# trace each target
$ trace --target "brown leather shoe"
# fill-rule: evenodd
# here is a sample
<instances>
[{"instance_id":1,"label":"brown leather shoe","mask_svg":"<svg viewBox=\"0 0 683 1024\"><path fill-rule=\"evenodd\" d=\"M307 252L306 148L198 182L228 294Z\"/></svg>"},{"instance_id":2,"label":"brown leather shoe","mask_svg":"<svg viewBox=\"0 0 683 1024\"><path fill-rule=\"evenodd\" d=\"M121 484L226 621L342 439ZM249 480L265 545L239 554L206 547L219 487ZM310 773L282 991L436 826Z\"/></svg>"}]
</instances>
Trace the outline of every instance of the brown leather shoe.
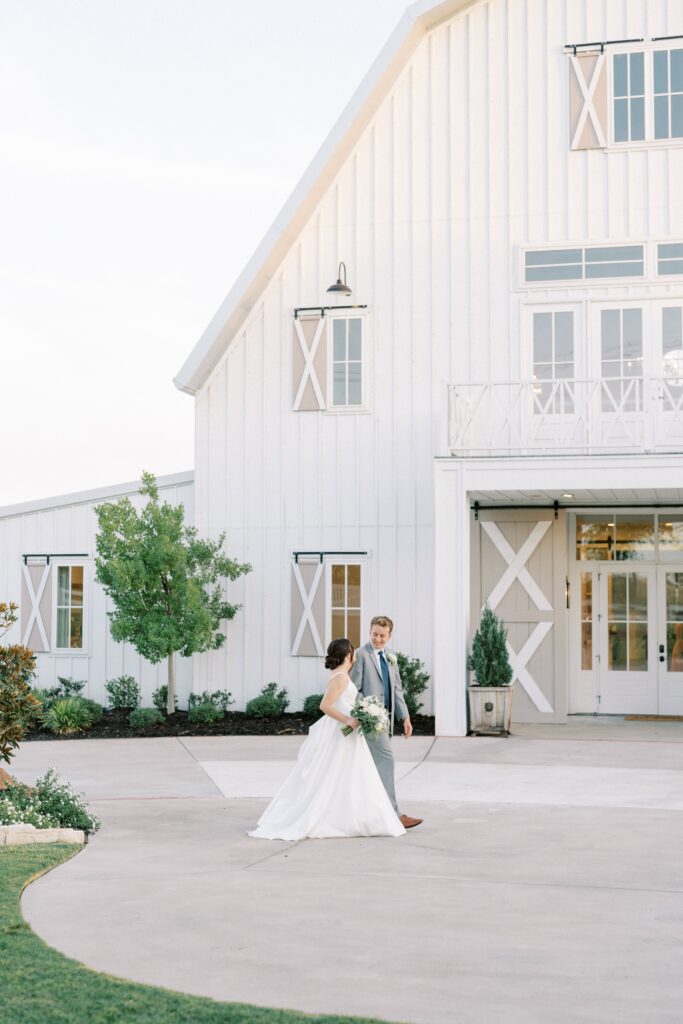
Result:
<instances>
[{"instance_id":1,"label":"brown leather shoe","mask_svg":"<svg viewBox=\"0 0 683 1024\"><path fill-rule=\"evenodd\" d=\"M404 814L403 814L398 817L405 829L409 829L417 826L423 823L423 819L418 818L414 818Z\"/></svg>"}]
</instances>

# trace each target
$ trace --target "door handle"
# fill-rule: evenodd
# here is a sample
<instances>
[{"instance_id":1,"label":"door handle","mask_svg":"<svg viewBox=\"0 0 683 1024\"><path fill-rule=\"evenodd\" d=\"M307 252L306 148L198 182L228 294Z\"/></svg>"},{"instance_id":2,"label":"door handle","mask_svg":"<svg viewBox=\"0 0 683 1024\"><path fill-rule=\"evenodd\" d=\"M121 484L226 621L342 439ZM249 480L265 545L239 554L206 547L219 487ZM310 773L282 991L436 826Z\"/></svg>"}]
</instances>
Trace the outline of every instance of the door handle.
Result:
<instances>
[{"instance_id":1,"label":"door handle","mask_svg":"<svg viewBox=\"0 0 683 1024\"><path fill-rule=\"evenodd\" d=\"M665 645L663 644L659 644L659 652L660 654L664 654L665 652Z\"/></svg>"},{"instance_id":2,"label":"door handle","mask_svg":"<svg viewBox=\"0 0 683 1024\"><path fill-rule=\"evenodd\" d=\"M666 658L665 651L665 644L658 644L659 658L659 662L665 662Z\"/></svg>"}]
</instances>

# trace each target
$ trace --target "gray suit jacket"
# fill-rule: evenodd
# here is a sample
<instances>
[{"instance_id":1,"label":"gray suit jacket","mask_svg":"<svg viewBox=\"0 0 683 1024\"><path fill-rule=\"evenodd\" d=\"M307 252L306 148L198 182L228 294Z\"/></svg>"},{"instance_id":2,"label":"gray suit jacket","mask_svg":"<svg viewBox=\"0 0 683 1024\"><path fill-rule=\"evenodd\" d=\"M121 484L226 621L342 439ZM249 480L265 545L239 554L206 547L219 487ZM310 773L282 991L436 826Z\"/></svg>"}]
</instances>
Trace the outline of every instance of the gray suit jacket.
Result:
<instances>
[{"instance_id":1,"label":"gray suit jacket","mask_svg":"<svg viewBox=\"0 0 683 1024\"><path fill-rule=\"evenodd\" d=\"M362 694L366 696L377 695L383 702L384 696L384 686L376 655L370 641L356 650L355 655L356 659L350 674L352 680ZM388 660L389 675L392 700L392 709L399 721L409 716L408 710L405 700L398 665L392 665ZM385 657L388 652L385 647Z\"/></svg>"}]
</instances>

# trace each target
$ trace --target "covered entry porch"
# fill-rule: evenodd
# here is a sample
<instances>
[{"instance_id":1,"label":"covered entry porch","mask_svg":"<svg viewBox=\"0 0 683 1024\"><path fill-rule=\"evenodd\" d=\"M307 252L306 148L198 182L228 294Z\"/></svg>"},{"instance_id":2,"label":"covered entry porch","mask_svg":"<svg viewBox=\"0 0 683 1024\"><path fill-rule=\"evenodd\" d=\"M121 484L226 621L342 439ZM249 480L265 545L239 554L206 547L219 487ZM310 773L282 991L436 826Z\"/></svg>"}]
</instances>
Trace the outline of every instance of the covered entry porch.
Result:
<instances>
[{"instance_id":1,"label":"covered entry porch","mask_svg":"<svg viewBox=\"0 0 683 1024\"><path fill-rule=\"evenodd\" d=\"M683 486L683 459L677 455L552 456L548 457L435 459L435 575L434 692L437 735L465 735L467 730L465 663L482 604L487 603L505 620L515 676L513 723L565 724L575 714L631 715L683 715Z\"/></svg>"}]
</instances>

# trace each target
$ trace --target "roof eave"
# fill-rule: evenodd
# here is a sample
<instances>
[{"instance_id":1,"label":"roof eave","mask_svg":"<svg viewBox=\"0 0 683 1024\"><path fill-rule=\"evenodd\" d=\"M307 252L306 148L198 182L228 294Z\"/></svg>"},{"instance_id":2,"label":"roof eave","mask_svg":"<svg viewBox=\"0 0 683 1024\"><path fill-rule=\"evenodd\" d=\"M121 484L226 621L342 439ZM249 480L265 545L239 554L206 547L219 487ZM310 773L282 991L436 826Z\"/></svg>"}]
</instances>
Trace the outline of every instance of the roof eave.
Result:
<instances>
[{"instance_id":1,"label":"roof eave","mask_svg":"<svg viewBox=\"0 0 683 1024\"><path fill-rule=\"evenodd\" d=\"M179 390L192 395L201 388L218 360L230 343L301 231L327 186L338 172L345 158L376 111L424 34L440 22L480 0L420 0L408 8L290 196L175 378L174 383Z\"/></svg>"}]
</instances>

